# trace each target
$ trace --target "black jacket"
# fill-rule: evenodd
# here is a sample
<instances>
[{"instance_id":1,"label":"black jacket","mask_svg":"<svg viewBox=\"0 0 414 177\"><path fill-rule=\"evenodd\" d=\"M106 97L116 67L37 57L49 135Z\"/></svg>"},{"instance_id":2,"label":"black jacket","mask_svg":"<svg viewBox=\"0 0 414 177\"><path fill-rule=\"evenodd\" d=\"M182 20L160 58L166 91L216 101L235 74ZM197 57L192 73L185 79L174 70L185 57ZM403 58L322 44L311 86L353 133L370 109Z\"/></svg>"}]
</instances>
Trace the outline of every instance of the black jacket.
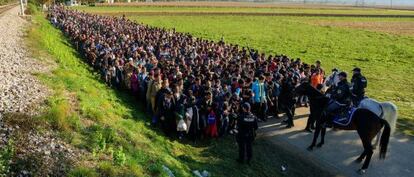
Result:
<instances>
[{"instance_id":1,"label":"black jacket","mask_svg":"<svg viewBox=\"0 0 414 177\"><path fill-rule=\"evenodd\" d=\"M238 132L237 136L239 140L253 140L255 136L255 132L258 128L257 118L253 114L249 112L250 113L242 113L239 118L237 123L238 127Z\"/></svg>"},{"instance_id":2,"label":"black jacket","mask_svg":"<svg viewBox=\"0 0 414 177\"><path fill-rule=\"evenodd\" d=\"M349 83L345 80L339 82L337 87L335 87L335 89L332 93L332 94L331 98L337 101L342 104L350 104L351 100L351 96L350 87Z\"/></svg>"},{"instance_id":3,"label":"black jacket","mask_svg":"<svg viewBox=\"0 0 414 177\"><path fill-rule=\"evenodd\" d=\"M294 91L295 87L292 80L291 79L287 79L282 85L281 88L281 92L279 96L279 100L281 104L284 104L290 107L291 106L295 104L296 100L295 101L295 96Z\"/></svg>"},{"instance_id":4,"label":"black jacket","mask_svg":"<svg viewBox=\"0 0 414 177\"><path fill-rule=\"evenodd\" d=\"M352 94L354 94L356 96L363 96L365 93L365 89L367 86L367 80L364 76L359 73L358 74L354 74L351 81L352 89Z\"/></svg>"}]
</instances>

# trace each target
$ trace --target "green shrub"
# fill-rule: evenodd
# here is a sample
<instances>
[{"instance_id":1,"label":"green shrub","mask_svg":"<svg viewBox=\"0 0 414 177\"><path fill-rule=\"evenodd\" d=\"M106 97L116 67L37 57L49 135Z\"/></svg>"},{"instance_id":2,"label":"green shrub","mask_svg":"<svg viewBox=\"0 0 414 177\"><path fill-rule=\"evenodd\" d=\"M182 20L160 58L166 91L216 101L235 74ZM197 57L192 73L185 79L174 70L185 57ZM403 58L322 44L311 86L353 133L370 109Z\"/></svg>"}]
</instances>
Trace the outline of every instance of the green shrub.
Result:
<instances>
[{"instance_id":1,"label":"green shrub","mask_svg":"<svg viewBox=\"0 0 414 177\"><path fill-rule=\"evenodd\" d=\"M111 177L116 176L118 176L119 172L117 169L119 168L117 167L112 164L108 162L103 162L99 164L98 171L101 176Z\"/></svg>"},{"instance_id":2,"label":"green shrub","mask_svg":"<svg viewBox=\"0 0 414 177\"><path fill-rule=\"evenodd\" d=\"M84 167L80 167L73 169L70 173L69 171L68 177L98 177L98 175L93 169L89 169Z\"/></svg>"},{"instance_id":3,"label":"green shrub","mask_svg":"<svg viewBox=\"0 0 414 177\"><path fill-rule=\"evenodd\" d=\"M120 146L114 151L113 156L113 161L115 165L124 165L126 161L126 156L124 152L123 153L123 149L122 146Z\"/></svg>"},{"instance_id":4,"label":"green shrub","mask_svg":"<svg viewBox=\"0 0 414 177\"><path fill-rule=\"evenodd\" d=\"M39 11L39 7L32 3L28 3L27 7L25 11L25 14L32 15L37 14Z\"/></svg>"},{"instance_id":5,"label":"green shrub","mask_svg":"<svg viewBox=\"0 0 414 177\"><path fill-rule=\"evenodd\" d=\"M45 116L46 120L48 120L52 127L53 128L57 130L65 131L66 132L70 130L70 128L71 124L69 120L70 114L70 105L67 100L63 99L61 99L60 97L49 100L50 107L49 111Z\"/></svg>"},{"instance_id":6,"label":"green shrub","mask_svg":"<svg viewBox=\"0 0 414 177\"><path fill-rule=\"evenodd\" d=\"M11 160L14 155L14 150L13 141L10 139L7 145L0 150L0 177L4 177L9 176L10 170L10 166Z\"/></svg>"}]
</instances>

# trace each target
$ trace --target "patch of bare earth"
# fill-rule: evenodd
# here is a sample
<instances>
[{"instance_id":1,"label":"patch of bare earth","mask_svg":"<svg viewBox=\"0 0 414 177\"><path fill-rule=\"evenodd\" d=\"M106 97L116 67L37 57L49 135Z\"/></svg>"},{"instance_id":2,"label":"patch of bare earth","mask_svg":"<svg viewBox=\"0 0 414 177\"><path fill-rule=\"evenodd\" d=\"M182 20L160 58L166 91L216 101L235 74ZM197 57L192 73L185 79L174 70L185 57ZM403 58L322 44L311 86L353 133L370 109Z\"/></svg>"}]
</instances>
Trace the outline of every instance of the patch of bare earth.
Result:
<instances>
[{"instance_id":1,"label":"patch of bare earth","mask_svg":"<svg viewBox=\"0 0 414 177\"><path fill-rule=\"evenodd\" d=\"M376 21L370 22L366 21L362 22L363 21L332 21L321 20L317 21L312 21L309 23L314 24L321 26L326 26L343 27L347 28L360 29L373 31L399 35L405 35L414 36L414 21L408 21L394 22Z\"/></svg>"}]
</instances>

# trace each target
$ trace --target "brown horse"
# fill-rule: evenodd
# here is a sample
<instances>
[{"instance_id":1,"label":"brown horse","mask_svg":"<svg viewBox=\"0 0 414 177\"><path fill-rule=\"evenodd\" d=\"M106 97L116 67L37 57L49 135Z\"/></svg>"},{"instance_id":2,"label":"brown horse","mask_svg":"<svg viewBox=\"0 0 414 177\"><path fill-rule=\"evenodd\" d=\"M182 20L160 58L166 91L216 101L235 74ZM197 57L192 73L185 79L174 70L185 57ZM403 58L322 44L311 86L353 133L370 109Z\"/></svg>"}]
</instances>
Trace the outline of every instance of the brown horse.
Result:
<instances>
[{"instance_id":1,"label":"brown horse","mask_svg":"<svg viewBox=\"0 0 414 177\"><path fill-rule=\"evenodd\" d=\"M364 150L360 156L355 161L359 163L365 159L362 168L357 171L361 174L365 173L369 165L373 152L372 140L381 130L384 126L384 130L380 142L380 158L384 160L387 150L387 148L391 132L391 128L389 124L386 120L380 118L374 113L367 109L359 108L353 113L352 117L352 121L346 126L332 125L336 128L344 130L356 130L362 142ZM326 131L326 123L332 121L330 116L327 115L325 109L329 103L330 99L320 92L314 88L308 83L304 83L299 86L295 88L296 94L305 95L310 99L310 103L314 105L311 105L316 108L312 113L315 117L316 121L316 127L312 143L307 149L311 152L315 146L320 147L324 144L324 138ZM320 133L321 133L321 141L316 146L316 142Z\"/></svg>"}]
</instances>

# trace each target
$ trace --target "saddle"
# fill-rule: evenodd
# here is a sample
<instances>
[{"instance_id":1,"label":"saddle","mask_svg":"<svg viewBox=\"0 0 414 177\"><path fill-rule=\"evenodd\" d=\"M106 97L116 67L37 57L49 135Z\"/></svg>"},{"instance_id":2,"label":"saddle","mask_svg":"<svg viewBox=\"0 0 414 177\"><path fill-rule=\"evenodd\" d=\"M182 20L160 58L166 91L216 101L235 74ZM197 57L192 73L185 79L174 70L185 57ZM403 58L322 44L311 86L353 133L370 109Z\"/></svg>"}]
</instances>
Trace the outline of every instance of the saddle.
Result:
<instances>
[{"instance_id":1,"label":"saddle","mask_svg":"<svg viewBox=\"0 0 414 177\"><path fill-rule=\"evenodd\" d=\"M358 108L352 107L348 107L344 110L346 111L340 112L340 113L333 116L333 123L340 126L348 126L352 120L353 114L357 109Z\"/></svg>"},{"instance_id":2,"label":"saddle","mask_svg":"<svg viewBox=\"0 0 414 177\"><path fill-rule=\"evenodd\" d=\"M328 103L331 104L335 104L340 107L333 110L329 111L329 109L325 109L324 115L328 118L325 126L329 128L332 128L334 123L340 126L347 126L351 122L352 114L352 113L357 109L347 104L341 104L332 100Z\"/></svg>"}]
</instances>

